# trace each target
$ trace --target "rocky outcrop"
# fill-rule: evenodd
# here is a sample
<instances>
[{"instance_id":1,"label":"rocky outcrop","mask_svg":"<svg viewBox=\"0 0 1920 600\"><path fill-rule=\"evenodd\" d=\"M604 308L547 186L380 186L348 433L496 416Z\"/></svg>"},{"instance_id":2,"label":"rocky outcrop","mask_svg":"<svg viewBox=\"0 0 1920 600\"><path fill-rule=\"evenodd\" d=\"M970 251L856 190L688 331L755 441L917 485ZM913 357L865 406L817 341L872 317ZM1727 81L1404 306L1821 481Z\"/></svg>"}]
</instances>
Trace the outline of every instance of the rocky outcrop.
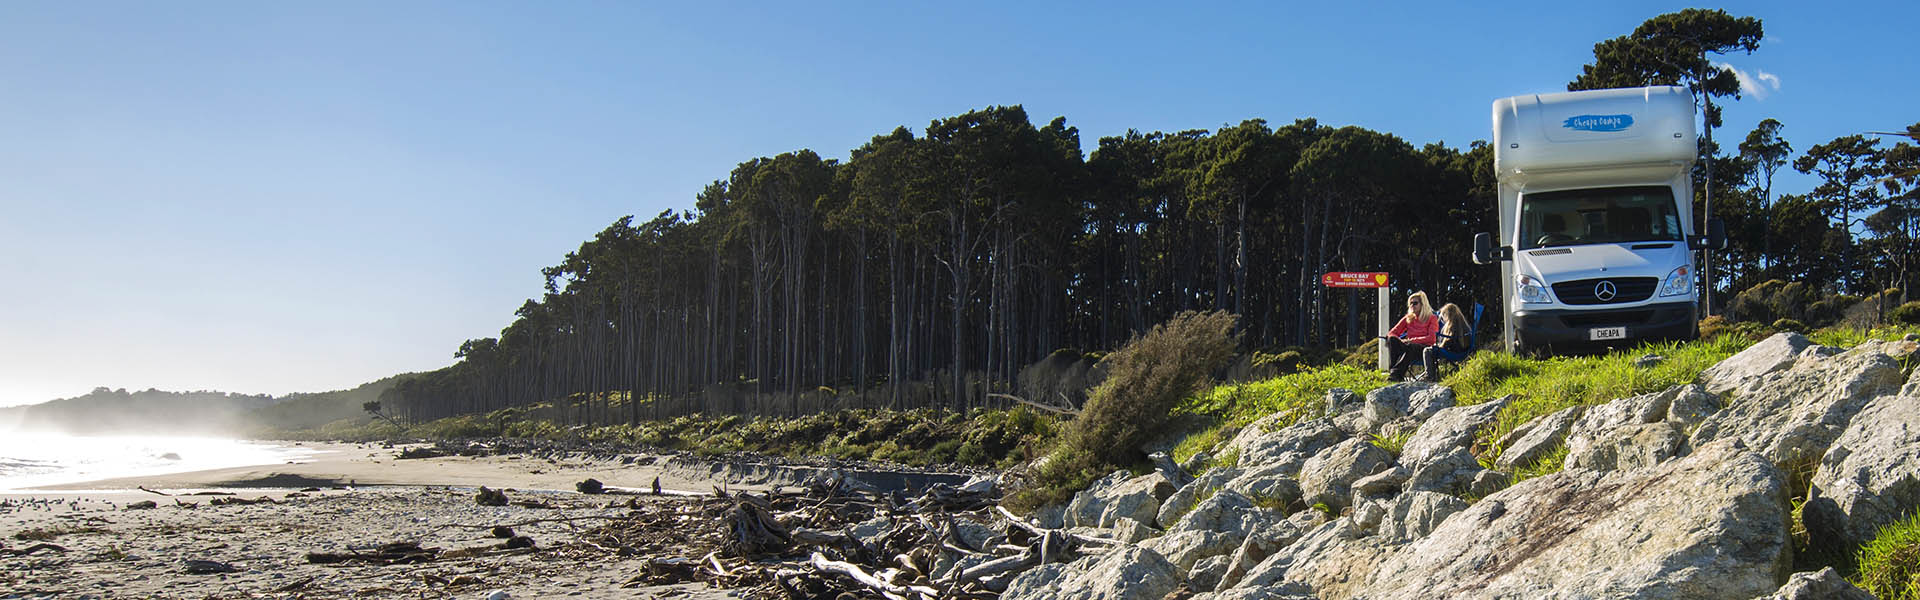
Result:
<instances>
[{"instance_id":1,"label":"rocky outcrop","mask_svg":"<svg viewBox=\"0 0 1920 600\"><path fill-rule=\"evenodd\" d=\"M1362 439L1349 439L1312 457L1302 467L1299 478L1302 501L1308 505L1323 504L1337 511L1350 505L1351 483L1388 468L1394 463L1393 455Z\"/></svg>"},{"instance_id":2,"label":"rocky outcrop","mask_svg":"<svg viewBox=\"0 0 1920 600\"><path fill-rule=\"evenodd\" d=\"M1564 597L1576 589L1579 596L1615 598L1750 597L1775 592L1789 565L1785 479L1771 461L1730 441L1699 449L1689 457L1645 469L1609 472L1571 471L1535 478L1490 496L1445 520L1429 535L1388 556L1372 576L1364 597L1375 600L1451 597L1498 598ZM1349 597L1315 587L1326 600Z\"/></svg>"},{"instance_id":3,"label":"rocky outcrop","mask_svg":"<svg viewBox=\"0 0 1920 600\"><path fill-rule=\"evenodd\" d=\"M1456 448L1467 448L1481 429L1493 424L1497 413L1511 402L1511 397L1475 405L1451 407L1436 411L1406 443L1402 450L1400 460L1402 464L1417 466L1431 459L1450 452Z\"/></svg>"},{"instance_id":4,"label":"rocky outcrop","mask_svg":"<svg viewBox=\"0 0 1920 600\"><path fill-rule=\"evenodd\" d=\"M1157 523L1167 527L1176 522L1191 509L1201 497L1223 488L1227 483L1237 478L1243 472L1233 467L1221 467L1205 472L1181 488L1174 494L1162 502L1157 518Z\"/></svg>"},{"instance_id":5,"label":"rocky outcrop","mask_svg":"<svg viewBox=\"0 0 1920 600\"><path fill-rule=\"evenodd\" d=\"M1879 528L1891 523L1920 506L1920 440L1920 398L1903 393L1870 400L1820 460L1802 516L1815 542L1830 547L1850 548L1870 540Z\"/></svg>"},{"instance_id":6,"label":"rocky outcrop","mask_svg":"<svg viewBox=\"0 0 1920 600\"><path fill-rule=\"evenodd\" d=\"M1749 380L1792 367L1803 350L1814 344L1800 333L1783 332L1763 340L1703 371L1698 379L1706 386L1707 391L1718 394L1732 390Z\"/></svg>"},{"instance_id":7,"label":"rocky outcrop","mask_svg":"<svg viewBox=\"0 0 1920 600\"><path fill-rule=\"evenodd\" d=\"M1227 569L1215 589L1230 589L1243 579L1247 572L1277 552L1291 545L1309 532L1328 522L1320 511L1308 510L1299 512L1274 526L1252 531L1230 558Z\"/></svg>"},{"instance_id":8,"label":"rocky outcrop","mask_svg":"<svg viewBox=\"0 0 1920 600\"><path fill-rule=\"evenodd\" d=\"M1065 509L1062 518L1062 527L1097 526L1100 519L1106 508L1105 498L1110 489L1116 488L1128 480L1131 476L1127 471L1116 471L1096 480L1085 489L1076 493Z\"/></svg>"},{"instance_id":9,"label":"rocky outcrop","mask_svg":"<svg viewBox=\"0 0 1920 600\"><path fill-rule=\"evenodd\" d=\"M1423 538L1454 514L1466 510L1470 505L1456 496L1438 493L1417 491L1404 494L1396 498L1386 508L1386 513L1376 533L1384 541L1392 543L1407 543Z\"/></svg>"},{"instance_id":10,"label":"rocky outcrop","mask_svg":"<svg viewBox=\"0 0 1920 600\"><path fill-rule=\"evenodd\" d=\"M1111 475L1088 490L1078 493L1069 505L1066 517L1066 526L1110 528L1121 518L1127 518L1143 524L1156 522L1162 501L1172 496L1177 490L1160 472L1114 482Z\"/></svg>"},{"instance_id":11,"label":"rocky outcrop","mask_svg":"<svg viewBox=\"0 0 1920 600\"><path fill-rule=\"evenodd\" d=\"M1179 586L1184 572L1155 552L1139 547L1128 547L1110 552L1095 559L1066 564L1051 564L1031 569L1010 581L1002 600L1160 600Z\"/></svg>"},{"instance_id":12,"label":"rocky outcrop","mask_svg":"<svg viewBox=\"0 0 1920 600\"><path fill-rule=\"evenodd\" d=\"M1328 522L1250 569L1239 587L1256 587L1289 583L1306 584L1321 599L1351 598L1367 583L1369 574L1377 568L1381 559L1389 555L1398 547L1374 536L1350 519L1341 518Z\"/></svg>"},{"instance_id":13,"label":"rocky outcrop","mask_svg":"<svg viewBox=\"0 0 1920 600\"><path fill-rule=\"evenodd\" d=\"M1208 531L1187 530L1170 532L1165 535L1145 541L1139 547L1154 551L1171 563L1182 573L1186 573L1200 560L1212 557L1227 555L1236 550L1244 539L1230 534Z\"/></svg>"},{"instance_id":14,"label":"rocky outcrop","mask_svg":"<svg viewBox=\"0 0 1920 600\"><path fill-rule=\"evenodd\" d=\"M1199 531L1231 535L1235 545L1251 533L1271 526L1286 519L1286 515L1280 511L1261 507L1251 499L1231 490L1223 490L1198 503L1195 508L1166 530L1169 535L1187 531Z\"/></svg>"},{"instance_id":15,"label":"rocky outcrop","mask_svg":"<svg viewBox=\"0 0 1920 600\"><path fill-rule=\"evenodd\" d=\"M1264 431L1259 421L1243 429L1229 444L1229 448L1238 452L1238 464L1245 469L1275 468L1275 473L1292 477L1309 458L1348 437L1329 419L1317 419L1299 423L1272 431Z\"/></svg>"},{"instance_id":16,"label":"rocky outcrop","mask_svg":"<svg viewBox=\"0 0 1920 600\"><path fill-rule=\"evenodd\" d=\"M1299 484L1294 480L1284 465L1271 465L1265 468L1246 472L1226 483L1224 489L1233 491L1250 498L1259 499L1271 506L1289 507L1299 504L1302 494Z\"/></svg>"},{"instance_id":17,"label":"rocky outcrop","mask_svg":"<svg viewBox=\"0 0 1920 600\"><path fill-rule=\"evenodd\" d=\"M1900 366L1890 354L1911 354L1912 342L1869 342L1831 357L1809 356L1796 361L1791 368L1744 380L1733 392L1735 399L1726 408L1704 419L1690 441L1695 448L1717 440L1737 439L1777 464L1823 455L1860 409L1872 398L1896 392L1902 383Z\"/></svg>"},{"instance_id":18,"label":"rocky outcrop","mask_svg":"<svg viewBox=\"0 0 1920 600\"><path fill-rule=\"evenodd\" d=\"M1426 460L1413 469L1405 488L1411 491L1437 492L1457 495L1474 493L1473 484L1485 469L1466 448L1455 447Z\"/></svg>"},{"instance_id":19,"label":"rocky outcrop","mask_svg":"<svg viewBox=\"0 0 1920 600\"><path fill-rule=\"evenodd\" d=\"M1494 464L1498 467L1509 470L1535 463L1559 446L1563 445L1574 425L1584 413L1585 406L1576 405L1550 414L1538 417L1513 430L1498 443L1504 449Z\"/></svg>"},{"instance_id":20,"label":"rocky outcrop","mask_svg":"<svg viewBox=\"0 0 1920 600\"><path fill-rule=\"evenodd\" d=\"M1684 453L1687 437L1677 425L1666 422L1626 425L1613 429L1581 447L1578 451L1570 451L1565 464L1565 468L1605 471L1631 469L1651 466L1679 456Z\"/></svg>"},{"instance_id":21,"label":"rocky outcrop","mask_svg":"<svg viewBox=\"0 0 1920 600\"><path fill-rule=\"evenodd\" d=\"M1284 584L1262 587L1237 588L1195 595L1187 600L1319 600L1312 593L1310 587L1303 584Z\"/></svg>"},{"instance_id":22,"label":"rocky outcrop","mask_svg":"<svg viewBox=\"0 0 1920 600\"><path fill-rule=\"evenodd\" d=\"M1873 595L1853 585L1841 576L1831 566L1816 572L1803 572L1793 574L1786 584L1772 594L1755 598L1752 600L1875 600Z\"/></svg>"}]
</instances>

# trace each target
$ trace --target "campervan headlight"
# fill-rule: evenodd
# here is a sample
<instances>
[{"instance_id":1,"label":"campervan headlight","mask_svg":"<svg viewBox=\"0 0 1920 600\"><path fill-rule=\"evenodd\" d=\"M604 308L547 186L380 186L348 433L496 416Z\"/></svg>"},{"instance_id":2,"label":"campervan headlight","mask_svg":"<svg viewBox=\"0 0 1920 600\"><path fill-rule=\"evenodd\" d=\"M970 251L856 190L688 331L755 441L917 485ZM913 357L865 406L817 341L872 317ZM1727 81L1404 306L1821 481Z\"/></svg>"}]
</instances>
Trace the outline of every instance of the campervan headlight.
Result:
<instances>
[{"instance_id":1,"label":"campervan headlight","mask_svg":"<svg viewBox=\"0 0 1920 600\"><path fill-rule=\"evenodd\" d=\"M1661 289L1660 295L1664 297L1688 294L1692 291L1693 280L1689 266L1683 265L1673 270L1665 279Z\"/></svg>"},{"instance_id":2,"label":"campervan headlight","mask_svg":"<svg viewBox=\"0 0 1920 600\"><path fill-rule=\"evenodd\" d=\"M1551 299L1545 286L1542 282L1528 275L1522 274L1516 276L1516 293L1523 303L1550 303Z\"/></svg>"}]
</instances>

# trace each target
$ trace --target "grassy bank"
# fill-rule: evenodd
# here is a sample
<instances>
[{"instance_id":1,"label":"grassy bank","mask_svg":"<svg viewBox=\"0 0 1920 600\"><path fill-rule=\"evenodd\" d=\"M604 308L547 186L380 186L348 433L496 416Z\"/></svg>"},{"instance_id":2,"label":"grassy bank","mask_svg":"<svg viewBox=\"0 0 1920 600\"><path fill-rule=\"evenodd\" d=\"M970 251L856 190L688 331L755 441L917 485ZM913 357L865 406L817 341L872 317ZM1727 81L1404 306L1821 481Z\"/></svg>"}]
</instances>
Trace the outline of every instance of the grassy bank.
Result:
<instances>
[{"instance_id":1,"label":"grassy bank","mask_svg":"<svg viewBox=\"0 0 1920 600\"><path fill-rule=\"evenodd\" d=\"M281 433L280 438L368 440L407 438L449 440L500 437L584 442L624 447L688 451L708 455L748 452L798 459L816 457L887 462L916 466L951 465L1006 467L1032 458L1029 453L1056 434L1056 421L1021 408L960 413L923 409L906 411L846 410L791 417L690 416L661 421L610 425L567 425L533 416L547 412L540 406L441 419L402 429L383 422L366 423Z\"/></svg>"}]
</instances>

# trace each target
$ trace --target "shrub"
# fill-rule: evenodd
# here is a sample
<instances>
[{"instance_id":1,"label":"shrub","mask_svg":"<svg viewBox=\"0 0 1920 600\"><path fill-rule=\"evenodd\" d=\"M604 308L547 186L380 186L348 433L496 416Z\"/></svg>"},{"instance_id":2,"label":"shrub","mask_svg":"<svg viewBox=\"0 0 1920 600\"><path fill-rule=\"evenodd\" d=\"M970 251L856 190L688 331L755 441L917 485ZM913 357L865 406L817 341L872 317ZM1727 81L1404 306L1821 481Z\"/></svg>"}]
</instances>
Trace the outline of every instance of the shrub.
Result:
<instances>
[{"instance_id":1,"label":"shrub","mask_svg":"<svg viewBox=\"0 0 1920 600\"><path fill-rule=\"evenodd\" d=\"M1140 446L1158 434L1177 404L1201 391L1212 373L1231 360L1239 336L1233 333L1237 317L1222 310L1208 313L1185 312L1135 338L1105 358L1109 371L1104 381L1091 392L1083 412L1069 424L1052 453L1036 472L1033 485L1014 500L1016 505L1031 507L1062 501L1111 468L1138 462Z\"/></svg>"},{"instance_id":2,"label":"shrub","mask_svg":"<svg viewBox=\"0 0 1920 600\"><path fill-rule=\"evenodd\" d=\"M1070 425L1063 444L1082 449L1108 466L1133 463L1140 446L1156 434L1180 401L1201 391L1210 375L1230 359L1239 337L1232 333L1237 317L1221 310L1208 313L1185 312L1139 336L1105 359L1113 365L1105 381L1093 390L1084 411Z\"/></svg>"},{"instance_id":3,"label":"shrub","mask_svg":"<svg viewBox=\"0 0 1920 600\"><path fill-rule=\"evenodd\" d=\"M1856 584L1880 598L1887 600L1920 600L1920 512L1882 528L1873 539L1862 547L1856 556L1858 567Z\"/></svg>"},{"instance_id":4,"label":"shrub","mask_svg":"<svg viewBox=\"0 0 1920 600\"><path fill-rule=\"evenodd\" d=\"M1376 369L1378 365L1378 355L1380 342L1377 338L1368 341L1350 351L1338 362L1343 365L1364 369Z\"/></svg>"},{"instance_id":5,"label":"shrub","mask_svg":"<svg viewBox=\"0 0 1920 600\"><path fill-rule=\"evenodd\" d=\"M1896 324L1911 325L1920 325L1920 301L1913 301L1902 304L1891 311L1889 315L1890 320Z\"/></svg>"},{"instance_id":6,"label":"shrub","mask_svg":"<svg viewBox=\"0 0 1920 600\"><path fill-rule=\"evenodd\" d=\"M1771 326L1774 329L1780 331L1790 331L1804 334L1809 331L1808 325L1800 321L1788 318L1782 318L1773 322Z\"/></svg>"}]
</instances>

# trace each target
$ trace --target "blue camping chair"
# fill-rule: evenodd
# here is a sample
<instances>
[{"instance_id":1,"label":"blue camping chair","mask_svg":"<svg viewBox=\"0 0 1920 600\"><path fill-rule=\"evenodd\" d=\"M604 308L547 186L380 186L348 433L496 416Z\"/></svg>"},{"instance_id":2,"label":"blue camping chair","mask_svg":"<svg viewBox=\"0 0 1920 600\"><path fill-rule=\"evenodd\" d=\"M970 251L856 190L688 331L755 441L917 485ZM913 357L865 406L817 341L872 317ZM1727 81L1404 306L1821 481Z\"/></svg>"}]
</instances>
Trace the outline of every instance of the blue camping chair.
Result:
<instances>
[{"instance_id":1,"label":"blue camping chair","mask_svg":"<svg viewBox=\"0 0 1920 600\"><path fill-rule=\"evenodd\" d=\"M1481 304L1475 303L1472 309L1472 323L1469 329L1466 349L1462 351L1454 351L1439 347L1434 348L1437 357L1441 359L1433 368L1437 371L1441 363L1448 362L1461 363L1476 350L1476 338L1478 326L1485 307Z\"/></svg>"}]
</instances>

